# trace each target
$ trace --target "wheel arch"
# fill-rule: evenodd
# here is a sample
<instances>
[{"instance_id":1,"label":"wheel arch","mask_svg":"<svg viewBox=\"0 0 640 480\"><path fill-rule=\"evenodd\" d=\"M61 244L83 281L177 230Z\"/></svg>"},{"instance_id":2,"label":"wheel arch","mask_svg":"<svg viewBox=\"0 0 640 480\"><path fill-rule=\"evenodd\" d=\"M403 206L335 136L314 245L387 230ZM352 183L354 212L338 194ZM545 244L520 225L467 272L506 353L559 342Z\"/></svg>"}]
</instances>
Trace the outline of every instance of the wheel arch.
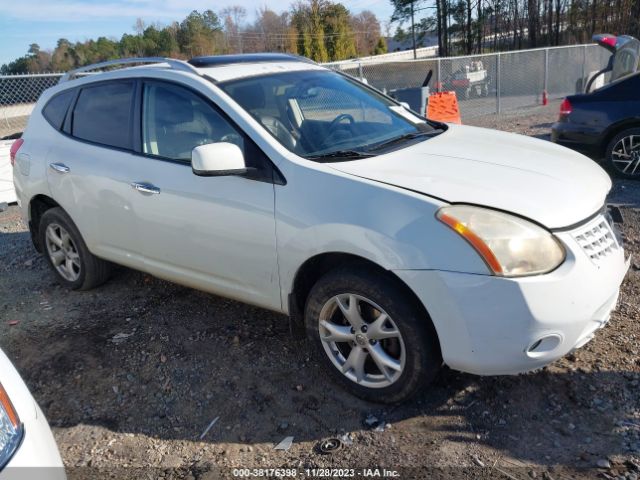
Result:
<instances>
[{"instance_id":1,"label":"wheel arch","mask_svg":"<svg viewBox=\"0 0 640 480\"><path fill-rule=\"evenodd\" d=\"M288 298L288 307L293 331L301 334L304 327L304 312L306 301L313 286L323 275L336 268L347 266L372 270L388 278L402 288L412 301L414 305L424 316L433 328L438 338L438 344L441 350L440 340L436 327L426 307L411 288L399 277L392 271L388 270L371 260L354 254L342 252L324 252L309 258L297 269Z\"/></svg>"},{"instance_id":2,"label":"wheel arch","mask_svg":"<svg viewBox=\"0 0 640 480\"><path fill-rule=\"evenodd\" d=\"M640 128L640 117L635 118L628 118L615 123L608 128L603 136L603 140L601 150L601 154L603 158L605 157L610 143L616 135L627 129L634 128Z\"/></svg>"},{"instance_id":3,"label":"wheel arch","mask_svg":"<svg viewBox=\"0 0 640 480\"><path fill-rule=\"evenodd\" d=\"M33 244L38 252L42 253L42 245L40 245L39 236L39 230L40 220L43 214L48 210L52 208L61 208L59 204L52 198L43 194L38 194L31 198L28 209L29 219L29 228Z\"/></svg>"}]
</instances>

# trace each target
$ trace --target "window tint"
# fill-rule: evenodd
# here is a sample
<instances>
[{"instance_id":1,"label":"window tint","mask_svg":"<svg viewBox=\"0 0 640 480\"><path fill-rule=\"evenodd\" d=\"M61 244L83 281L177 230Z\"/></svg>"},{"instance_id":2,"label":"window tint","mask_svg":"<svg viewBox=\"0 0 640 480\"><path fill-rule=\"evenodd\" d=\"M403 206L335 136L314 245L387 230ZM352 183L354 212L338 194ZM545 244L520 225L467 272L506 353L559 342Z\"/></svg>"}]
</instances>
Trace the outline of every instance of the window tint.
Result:
<instances>
[{"instance_id":1,"label":"window tint","mask_svg":"<svg viewBox=\"0 0 640 480\"><path fill-rule=\"evenodd\" d=\"M101 144L120 148L131 149L131 116L134 87L133 81L102 84L82 89L76 104L73 115L72 135L78 138Z\"/></svg>"},{"instance_id":2,"label":"window tint","mask_svg":"<svg viewBox=\"0 0 640 480\"><path fill-rule=\"evenodd\" d=\"M237 144L247 157L244 136L220 113L196 94L184 88L175 85L156 83L145 84L143 100L143 149L144 153L182 161L190 162L193 148L210 143L227 142Z\"/></svg>"},{"instance_id":3,"label":"window tint","mask_svg":"<svg viewBox=\"0 0 640 480\"><path fill-rule=\"evenodd\" d=\"M75 92L74 90L67 90L54 96L46 105L43 110L43 115L53 127L59 130L62 126L67 110Z\"/></svg>"}]
</instances>

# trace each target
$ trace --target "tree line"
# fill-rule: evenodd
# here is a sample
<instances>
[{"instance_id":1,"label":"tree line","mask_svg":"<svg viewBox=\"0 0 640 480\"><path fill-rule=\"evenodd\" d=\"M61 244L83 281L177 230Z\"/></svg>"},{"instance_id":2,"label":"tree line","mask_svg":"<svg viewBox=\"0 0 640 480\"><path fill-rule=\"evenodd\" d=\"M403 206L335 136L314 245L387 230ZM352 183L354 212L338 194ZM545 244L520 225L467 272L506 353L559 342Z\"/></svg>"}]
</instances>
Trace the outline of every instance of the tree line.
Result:
<instances>
[{"instance_id":1,"label":"tree line","mask_svg":"<svg viewBox=\"0 0 640 480\"><path fill-rule=\"evenodd\" d=\"M0 74L33 73L52 71L67 71L80 66L123 57L160 56L186 59L202 55L265 52L282 52L303 55L319 62L334 61L364 56L386 53L387 45L381 34L380 22L372 12L366 10L358 14L352 14L343 4L325 0L302 0L293 4L288 11L278 13L266 7L259 9L253 22L246 22L247 10L239 5L224 8L217 13L211 10L202 12L194 11L181 21L165 25L147 25L143 19L137 19L133 33L125 33L119 40L105 37L79 42L71 42L64 38L59 39L52 50L41 49L37 43L32 43L26 55L0 67Z\"/></svg>"},{"instance_id":2,"label":"tree line","mask_svg":"<svg viewBox=\"0 0 640 480\"><path fill-rule=\"evenodd\" d=\"M640 0L390 0L395 9L392 20L400 22L395 39L410 39L412 10L415 21L415 31L419 41L429 36L436 36L440 56L481 53L496 51L584 43L590 42L592 35L598 33L625 34L640 37Z\"/></svg>"}]
</instances>

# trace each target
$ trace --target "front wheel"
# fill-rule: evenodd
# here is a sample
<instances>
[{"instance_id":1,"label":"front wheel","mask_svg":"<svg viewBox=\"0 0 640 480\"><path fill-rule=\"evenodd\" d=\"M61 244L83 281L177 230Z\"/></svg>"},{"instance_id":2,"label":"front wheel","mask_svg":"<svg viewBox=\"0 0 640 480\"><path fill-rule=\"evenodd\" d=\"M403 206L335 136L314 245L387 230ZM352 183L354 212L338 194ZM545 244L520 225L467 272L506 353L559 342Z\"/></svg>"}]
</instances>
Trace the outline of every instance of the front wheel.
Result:
<instances>
[{"instance_id":1,"label":"front wheel","mask_svg":"<svg viewBox=\"0 0 640 480\"><path fill-rule=\"evenodd\" d=\"M630 128L616 135L610 142L606 151L606 161L613 172L619 177L631 179L640 179L640 128Z\"/></svg>"},{"instance_id":2,"label":"front wheel","mask_svg":"<svg viewBox=\"0 0 640 480\"><path fill-rule=\"evenodd\" d=\"M308 336L314 344L318 359L328 373L353 394L366 400L385 403L395 403L407 400L425 387L432 381L442 364L442 360L437 335L427 314L418 304L416 300L397 279L373 269L346 269L342 268L326 274L313 287L307 301L305 312L305 321Z\"/></svg>"}]
</instances>

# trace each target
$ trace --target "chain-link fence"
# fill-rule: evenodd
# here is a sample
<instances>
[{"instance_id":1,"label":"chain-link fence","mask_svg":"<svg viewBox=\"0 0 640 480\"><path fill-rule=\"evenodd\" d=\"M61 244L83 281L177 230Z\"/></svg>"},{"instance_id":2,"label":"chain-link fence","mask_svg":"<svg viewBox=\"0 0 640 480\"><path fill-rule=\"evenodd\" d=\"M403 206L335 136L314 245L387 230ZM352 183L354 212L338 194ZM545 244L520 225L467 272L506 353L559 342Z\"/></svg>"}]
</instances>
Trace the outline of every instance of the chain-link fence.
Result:
<instances>
[{"instance_id":1,"label":"chain-link fence","mask_svg":"<svg viewBox=\"0 0 640 480\"><path fill-rule=\"evenodd\" d=\"M415 60L386 56L382 60L374 58L326 64L330 67L366 81L380 90L391 93L397 90L422 86L430 70L432 75L428 85L431 92L441 90L456 90L463 119L486 115L497 115L506 112L542 104L543 91L547 93L549 99L561 98L567 95L583 91L585 84L593 73L605 67L611 54L603 48L594 44L562 47L558 47L449 58L429 57ZM42 92L58 82L62 74L0 75L0 138L23 130L35 102Z\"/></svg>"},{"instance_id":2,"label":"chain-link fence","mask_svg":"<svg viewBox=\"0 0 640 480\"><path fill-rule=\"evenodd\" d=\"M24 75L8 75L0 76L0 138L22 131L26 125L27 120L32 110L35 103L44 90L58 83L62 74L28 74Z\"/></svg>"},{"instance_id":3,"label":"chain-link fence","mask_svg":"<svg viewBox=\"0 0 640 480\"><path fill-rule=\"evenodd\" d=\"M366 61L338 62L326 65L355 77L364 79L371 85L387 93L393 93L398 90L422 86L431 70L432 75L428 83L429 91L454 90L457 95L463 120L484 115L494 115L542 104L544 91L550 100L581 92L592 74L606 66L610 55L604 48L591 44L537 49L458 57L421 59L409 61L378 62L374 59Z\"/></svg>"}]
</instances>

